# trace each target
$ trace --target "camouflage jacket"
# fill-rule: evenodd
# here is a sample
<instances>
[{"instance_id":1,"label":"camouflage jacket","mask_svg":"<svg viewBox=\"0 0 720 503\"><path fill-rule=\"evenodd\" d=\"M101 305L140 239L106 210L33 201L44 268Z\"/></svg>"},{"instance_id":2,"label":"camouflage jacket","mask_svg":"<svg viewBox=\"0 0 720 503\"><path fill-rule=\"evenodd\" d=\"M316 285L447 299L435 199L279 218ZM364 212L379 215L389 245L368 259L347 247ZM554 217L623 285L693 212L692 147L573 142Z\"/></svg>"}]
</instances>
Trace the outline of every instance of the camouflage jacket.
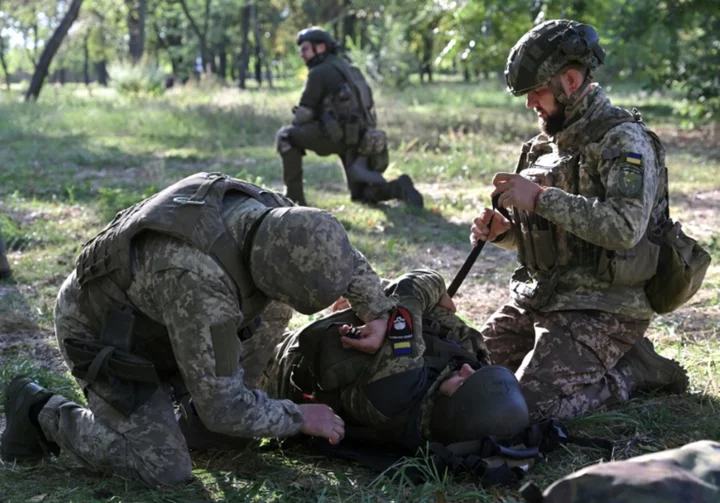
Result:
<instances>
[{"instance_id":1,"label":"camouflage jacket","mask_svg":"<svg viewBox=\"0 0 720 503\"><path fill-rule=\"evenodd\" d=\"M517 171L531 179L545 163L560 162L564 159L576 158L576 169L570 169L560 177L555 173L554 183L533 180L548 187L538 197L535 213L523 213L513 208L511 214L516 222L510 232L496 244L507 249L519 249L521 239L536 240L535 257L541 263L544 254L564 254L569 258L563 267L554 268L530 267L519 257L522 266L515 272L511 285L512 297L520 304L546 311L590 309L620 314L637 319L648 319L654 314L645 294L643 277L625 281L624 275L633 275L634 262L624 269L619 258L636 256L635 250L645 235L652 214L663 194L664 184L653 141L642 123L630 121L611 127L598 142L588 140L587 131L622 110L612 106L602 89L596 85L582 100L566 127L553 138L541 133L525 145ZM550 246L537 246L537 239L544 234L562 239L562 243L555 242ZM657 263L657 250L653 248L655 262L647 259L648 269ZM527 220L536 222L533 228L525 226ZM613 257L612 266L608 262L607 257Z\"/></svg>"},{"instance_id":2,"label":"camouflage jacket","mask_svg":"<svg viewBox=\"0 0 720 503\"><path fill-rule=\"evenodd\" d=\"M98 340L103 313L116 299L127 298L135 310L164 328L159 338L154 332L150 338L153 347L162 349L151 353L171 360L169 364L150 357L157 368L178 369L193 399L195 407L204 424L212 431L235 436L285 436L297 433L302 425L302 416L296 405L288 400L273 400L261 391L250 389L245 385L243 368L237 366L237 358L243 359L247 350L239 343L237 330L244 322L238 289L230 276L214 258L189 244L160 233L146 232L134 240L131 252L132 283L123 293L106 275L85 287L78 301L84 333L71 336ZM353 277L345 295L360 317L368 321L391 309L396 303L385 296L379 279L361 253L354 249L354 257L341 257L355 262ZM267 209L259 201L242 195L231 195L223 205L223 218L230 233L240 244L247 230ZM279 335L284 330L283 326L276 328Z\"/></svg>"}]
</instances>

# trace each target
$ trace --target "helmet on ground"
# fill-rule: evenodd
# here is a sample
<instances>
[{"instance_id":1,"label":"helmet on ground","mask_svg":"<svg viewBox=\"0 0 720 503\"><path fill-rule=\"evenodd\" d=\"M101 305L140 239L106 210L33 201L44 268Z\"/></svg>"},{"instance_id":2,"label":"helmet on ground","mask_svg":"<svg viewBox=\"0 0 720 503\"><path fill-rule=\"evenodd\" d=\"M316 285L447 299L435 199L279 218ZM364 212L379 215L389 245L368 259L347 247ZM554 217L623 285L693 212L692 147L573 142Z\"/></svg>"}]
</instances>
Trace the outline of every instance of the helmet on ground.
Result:
<instances>
[{"instance_id":1,"label":"helmet on ground","mask_svg":"<svg viewBox=\"0 0 720 503\"><path fill-rule=\"evenodd\" d=\"M511 50L507 62L505 73L507 88L514 96L520 96L548 83L555 74L569 63L578 63L593 71L603 64L605 57L605 52L599 43L599 35L593 27L575 21L562 19L547 21L536 26L524 35Z\"/></svg>"},{"instance_id":2,"label":"helmet on ground","mask_svg":"<svg viewBox=\"0 0 720 503\"><path fill-rule=\"evenodd\" d=\"M301 313L312 314L329 306L346 292L352 278L355 252L341 223L329 213L315 208L303 207L286 207L271 209L261 222L253 239L250 254L250 270L254 284L268 297L285 302Z\"/></svg>"}]
</instances>

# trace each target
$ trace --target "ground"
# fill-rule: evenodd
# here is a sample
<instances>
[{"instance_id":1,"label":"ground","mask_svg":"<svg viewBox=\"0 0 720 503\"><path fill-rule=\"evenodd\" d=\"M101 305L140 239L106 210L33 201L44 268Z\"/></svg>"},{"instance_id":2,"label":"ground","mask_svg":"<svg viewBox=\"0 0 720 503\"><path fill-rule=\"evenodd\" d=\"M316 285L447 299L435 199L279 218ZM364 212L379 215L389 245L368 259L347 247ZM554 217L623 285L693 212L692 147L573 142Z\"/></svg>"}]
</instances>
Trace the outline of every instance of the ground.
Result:
<instances>
[{"instance_id":1,"label":"ground","mask_svg":"<svg viewBox=\"0 0 720 503\"><path fill-rule=\"evenodd\" d=\"M52 308L59 287L72 268L81 244L108 222L116 211L193 172L220 171L281 190L281 164L273 148L274 132L290 119L290 110L299 95L299 84L287 81L280 89L240 91L233 88L178 88L161 97L119 97L105 88L48 88L38 104L19 103L16 93L5 93L0 100L4 120L0 125L0 226L9 250L14 279L0 282L0 387L21 371L31 374L55 391L78 398L78 391L58 354L52 330ZM519 144L536 132L532 115L493 83L470 85L452 82L378 93L380 124L388 130L392 144L389 177L410 173L426 198L426 210L416 212L394 202L372 208L350 202L337 159L307 156L305 176L309 202L334 213L382 276L392 276L416 267L432 267L450 282L470 251L468 238L470 221L489 201L491 174L514 169ZM672 214L711 252L715 261L700 292L677 312L654 318L648 335L664 355L681 361L691 375L691 392L682 397L640 396L621 407L596 412L569 424L574 432L603 436L616 442L615 459L682 445L693 440L719 438L717 363L720 353L718 337L720 272L716 264L720 254L720 154L716 125L690 128L672 115L672 98L633 91L614 94L623 106L637 105L666 143L670 169ZM432 473L426 485L410 486L344 462L331 462L302 448L261 446L243 452L195 454L193 481L180 488L153 490L120 479L89 474L64 456L32 468L0 464L0 501L273 501L277 500L432 501L517 501L517 488L481 488L468 478L451 479ZM507 281L514 265L514 254L487 246L454 300L466 319L478 327L507 297ZM543 487L565 474L599 460L602 452L564 446L537 464L529 478ZM404 465L429 469L421 458ZM297 315L292 324L298 326L309 318Z\"/></svg>"}]
</instances>

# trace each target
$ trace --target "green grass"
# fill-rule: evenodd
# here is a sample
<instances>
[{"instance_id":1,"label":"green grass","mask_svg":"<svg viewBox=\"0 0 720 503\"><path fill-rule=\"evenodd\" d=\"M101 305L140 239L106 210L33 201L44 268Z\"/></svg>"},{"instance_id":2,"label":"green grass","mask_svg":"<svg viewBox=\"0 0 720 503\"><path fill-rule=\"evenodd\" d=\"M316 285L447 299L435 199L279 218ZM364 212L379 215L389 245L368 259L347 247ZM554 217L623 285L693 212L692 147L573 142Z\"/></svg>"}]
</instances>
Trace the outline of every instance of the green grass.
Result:
<instances>
[{"instance_id":1,"label":"green grass","mask_svg":"<svg viewBox=\"0 0 720 503\"><path fill-rule=\"evenodd\" d=\"M80 246L121 209L192 172L220 171L281 190L281 166L273 147L275 131L290 119L290 110L299 96L300 84L280 81L276 90L247 90L195 87L173 91L157 98L128 99L99 88L47 88L38 104L19 103L16 94L0 94L0 157L0 227L8 247L14 278L0 282L0 390L17 372L31 375L55 391L80 400L80 391L60 364L52 332L52 309L59 286L72 268ZM410 173L426 195L426 210L416 212L394 202L373 207L351 203L337 159L310 154L304 159L308 201L335 214L381 275L392 276L419 266L437 268L449 283L467 254L469 223L488 200L492 173L514 169L520 143L536 133L535 121L520 99L511 99L494 80L479 85L448 81L426 86L414 85L401 92L377 91L381 124L390 134L392 163L387 176ZM404 462L394 477L379 476L353 464L328 460L303 448L282 444L279 449L256 444L244 452L214 452L193 454L194 476L189 485L157 491L113 477L88 474L65 455L36 467L0 465L0 501L340 501L517 501L515 489L479 488L471 478L449 478L435 472L422 457ZM620 408L594 413L571 423L572 431L616 440L615 459L678 446L693 440L720 437L718 414L720 268L712 265L702 291L686 306L674 313L654 318L649 333L662 353L683 362L691 375L691 393L684 397L640 396ZM672 114L674 101L623 87L615 101L625 106L637 105L667 142L674 212L708 248L716 265L720 259L720 234L716 216L720 201L720 154L711 129L689 130ZM513 255L488 246L455 299L463 315L477 327L506 299L508 277L514 266ZM529 478L542 486L574 470L599 461L602 452L564 446L537 463ZM402 484L402 474L412 469L428 470L429 482L419 487ZM297 315L291 325L298 326L310 318ZM698 191L710 196L700 200L693 197Z\"/></svg>"}]
</instances>

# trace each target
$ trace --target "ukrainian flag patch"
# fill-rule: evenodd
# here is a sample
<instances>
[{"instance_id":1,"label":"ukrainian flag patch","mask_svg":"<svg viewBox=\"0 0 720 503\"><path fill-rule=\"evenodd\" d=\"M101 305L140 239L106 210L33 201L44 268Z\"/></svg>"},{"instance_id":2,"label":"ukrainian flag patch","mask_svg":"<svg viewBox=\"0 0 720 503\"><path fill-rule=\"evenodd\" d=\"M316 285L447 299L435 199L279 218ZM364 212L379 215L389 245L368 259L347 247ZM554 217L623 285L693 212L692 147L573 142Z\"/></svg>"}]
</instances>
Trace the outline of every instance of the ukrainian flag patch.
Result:
<instances>
[{"instance_id":1,"label":"ukrainian flag patch","mask_svg":"<svg viewBox=\"0 0 720 503\"><path fill-rule=\"evenodd\" d=\"M642 165L642 155L637 153L631 152L629 152L626 157L625 160L627 163L638 166Z\"/></svg>"},{"instance_id":2,"label":"ukrainian flag patch","mask_svg":"<svg viewBox=\"0 0 720 503\"><path fill-rule=\"evenodd\" d=\"M392 344L392 348L394 356L400 356L412 354L412 344L408 341L403 342L396 342Z\"/></svg>"}]
</instances>

